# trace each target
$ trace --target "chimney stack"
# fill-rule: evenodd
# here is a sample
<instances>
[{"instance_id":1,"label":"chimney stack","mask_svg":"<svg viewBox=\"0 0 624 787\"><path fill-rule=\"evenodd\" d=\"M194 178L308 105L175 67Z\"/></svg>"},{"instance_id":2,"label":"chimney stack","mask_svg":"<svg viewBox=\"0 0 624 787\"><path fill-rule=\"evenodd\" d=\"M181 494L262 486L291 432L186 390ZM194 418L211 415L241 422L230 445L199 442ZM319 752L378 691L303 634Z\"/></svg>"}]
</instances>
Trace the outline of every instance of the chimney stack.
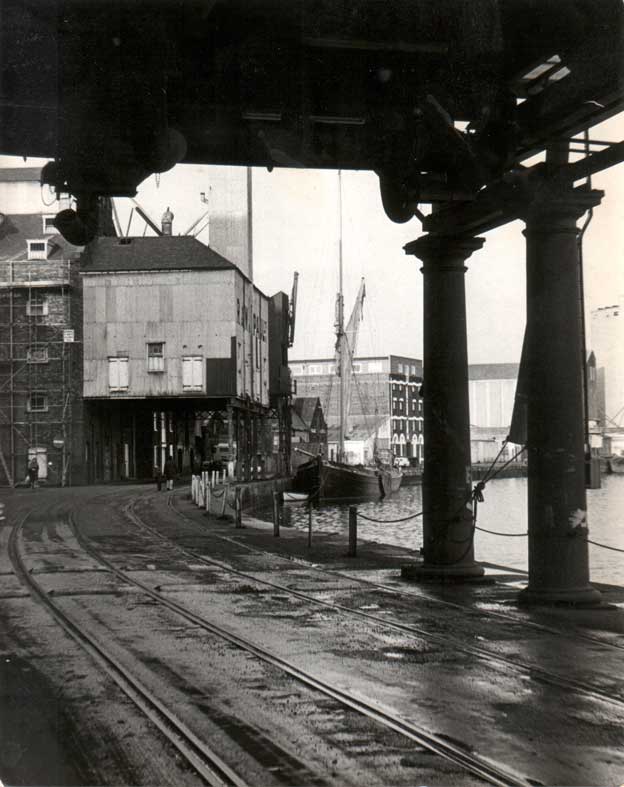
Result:
<instances>
[{"instance_id":1,"label":"chimney stack","mask_svg":"<svg viewBox=\"0 0 624 787\"><path fill-rule=\"evenodd\" d=\"M162 234L172 236L172 223L175 215L171 212L168 206L165 212L162 217L161 222Z\"/></svg>"}]
</instances>

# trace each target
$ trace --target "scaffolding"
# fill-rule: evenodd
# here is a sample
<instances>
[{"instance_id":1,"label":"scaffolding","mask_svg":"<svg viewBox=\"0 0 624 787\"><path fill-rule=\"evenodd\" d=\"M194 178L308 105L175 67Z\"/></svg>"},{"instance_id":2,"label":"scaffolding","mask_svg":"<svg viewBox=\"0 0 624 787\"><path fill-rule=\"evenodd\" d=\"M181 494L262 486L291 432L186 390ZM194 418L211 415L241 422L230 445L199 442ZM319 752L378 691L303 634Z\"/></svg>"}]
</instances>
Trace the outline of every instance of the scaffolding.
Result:
<instances>
[{"instance_id":1,"label":"scaffolding","mask_svg":"<svg viewBox=\"0 0 624 787\"><path fill-rule=\"evenodd\" d=\"M0 328L0 390L4 406L0 406L0 485L13 486L23 478L28 463L34 456L40 464L40 477L47 477L50 456L57 458L56 481L64 486L71 482L74 400L80 393L73 378L74 367L67 330L72 328L72 287L73 261L68 259L12 259L0 261L0 290L3 304Z\"/></svg>"}]
</instances>

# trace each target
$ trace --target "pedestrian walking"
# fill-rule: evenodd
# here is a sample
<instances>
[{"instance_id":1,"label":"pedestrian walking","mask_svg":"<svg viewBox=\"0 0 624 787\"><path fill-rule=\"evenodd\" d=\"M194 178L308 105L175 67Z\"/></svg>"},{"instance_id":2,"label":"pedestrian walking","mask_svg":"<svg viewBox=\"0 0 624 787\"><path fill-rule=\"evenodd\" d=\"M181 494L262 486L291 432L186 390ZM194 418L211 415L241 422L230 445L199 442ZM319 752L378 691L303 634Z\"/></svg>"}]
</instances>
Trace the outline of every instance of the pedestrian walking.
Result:
<instances>
[{"instance_id":1,"label":"pedestrian walking","mask_svg":"<svg viewBox=\"0 0 624 787\"><path fill-rule=\"evenodd\" d=\"M176 466L171 455L169 455L165 463L164 468L164 476L166 480L166 488L168 491L173 490L174 479L177 473Z\"/></svg>"},{"instance_id":2,"label":"pedestrian walking","mask_svg":"<svg viewBox=\"0 0 624 787\"><path fill-rule=\"evenodd\" d=\"M157 489L160 492L162 488L162 474L159 466L154 464L153 473L153 477L156 483Z\"/></svg>"},{"instance_id":3,"label":"pedestrian walking","mask_svg":"<svg viewBox=\"0 0 624 787\"><path fill-rule=\"evenodd\" d=\"M33 457L28 466L27 475L30 488L32 489L36 488L37 484L39 471L39 467L37 459Z\"/></svg>"}]
</instances>

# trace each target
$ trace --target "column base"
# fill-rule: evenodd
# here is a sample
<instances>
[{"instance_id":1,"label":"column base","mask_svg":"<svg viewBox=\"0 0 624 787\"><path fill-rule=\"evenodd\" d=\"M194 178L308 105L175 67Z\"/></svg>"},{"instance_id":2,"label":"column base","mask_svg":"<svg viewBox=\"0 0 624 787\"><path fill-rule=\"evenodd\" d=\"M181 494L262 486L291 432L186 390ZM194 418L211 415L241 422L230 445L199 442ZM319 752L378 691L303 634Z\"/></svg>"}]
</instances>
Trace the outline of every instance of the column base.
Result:
<instances>
[{"instance_id":1,"label":"column base","mask_svg":"<svg viewBox=\"0 0 624 787\"><path fill-rule=\"evenodd\" d=\"M484 576L484 569L480 564L473 562L464 564L450 566L438 564L408 564L401 567L401 577L410 581L448 583L490 583L494 581Z\"/></svg>"},{"instance_id":2,"label":"column base","mask_svg":"<svg viewBox=\"0 0 624 787\"><path fill-rule=\"evenodd\" d=\"M569 589L559 589L555 588L536 590L526 587L518 595L518 603L522 605L541 606L554 606L558 605L576 607L595 607L603 605L601 593L589 585L584 587Z\"/></svg>"}]
</instances>

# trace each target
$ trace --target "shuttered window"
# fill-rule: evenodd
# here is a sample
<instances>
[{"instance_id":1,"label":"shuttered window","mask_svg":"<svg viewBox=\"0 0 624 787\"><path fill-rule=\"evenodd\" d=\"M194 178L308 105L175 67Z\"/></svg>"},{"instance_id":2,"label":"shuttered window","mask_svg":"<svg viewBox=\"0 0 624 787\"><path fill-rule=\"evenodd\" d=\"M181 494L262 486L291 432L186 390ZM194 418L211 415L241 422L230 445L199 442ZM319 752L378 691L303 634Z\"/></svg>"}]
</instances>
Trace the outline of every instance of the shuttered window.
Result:
<instances>
[{"instance_id":1,"label":"shuttered window","mask_svg":"<svg viewBox=\"0 0 624 787\"><path fill-rule=\"evenodd\" d=\"M188 391L195 390L200 391L204 389L203 374L203 360L201 356L187 356L182 358L182 366L183 390Z\"/></svg>"},{"instance_id":2,"label":"shuttered window","mask_svg":"<svg viewBox=\"0 0 624 787\"><path fill-rule=\"evenodd\" d=\"M109 379L109 389L112 391L124 391L128 389L129 377L129 361L128 357L109 357L108 361Z\"/></svg>"}]
</instances>

